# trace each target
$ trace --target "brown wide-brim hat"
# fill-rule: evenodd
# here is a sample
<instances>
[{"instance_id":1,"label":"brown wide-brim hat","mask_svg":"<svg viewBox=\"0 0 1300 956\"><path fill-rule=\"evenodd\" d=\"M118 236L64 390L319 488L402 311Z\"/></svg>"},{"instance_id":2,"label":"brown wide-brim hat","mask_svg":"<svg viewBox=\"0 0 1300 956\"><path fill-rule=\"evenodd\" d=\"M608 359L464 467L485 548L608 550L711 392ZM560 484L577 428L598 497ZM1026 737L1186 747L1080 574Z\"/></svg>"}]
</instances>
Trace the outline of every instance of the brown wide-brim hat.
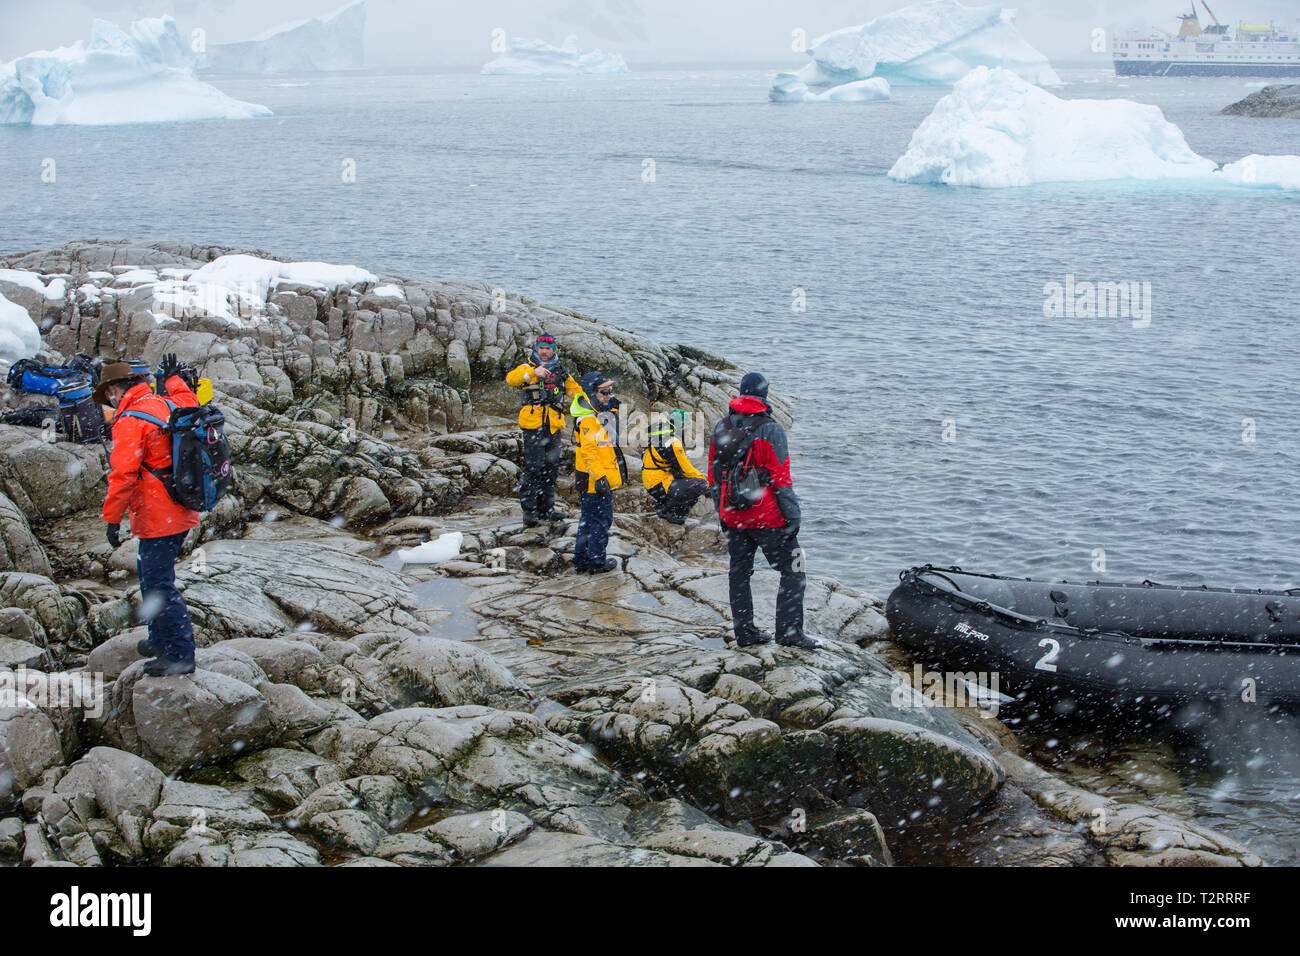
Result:
<instances>
[{"instance_id":1,"label":"brown wide-brim hat","mask_svg":"<svg viewBox=\"0 0 1300 956\"><path fill-rule=\"evenodd\" d=\"M108 365L102 370L99 383L92 393L92 400L99 405L110 405L106 391L110 385L125 382L140 382L144 378L136 372L130 363L113 363Z\"/></svg>"}]
</instances>

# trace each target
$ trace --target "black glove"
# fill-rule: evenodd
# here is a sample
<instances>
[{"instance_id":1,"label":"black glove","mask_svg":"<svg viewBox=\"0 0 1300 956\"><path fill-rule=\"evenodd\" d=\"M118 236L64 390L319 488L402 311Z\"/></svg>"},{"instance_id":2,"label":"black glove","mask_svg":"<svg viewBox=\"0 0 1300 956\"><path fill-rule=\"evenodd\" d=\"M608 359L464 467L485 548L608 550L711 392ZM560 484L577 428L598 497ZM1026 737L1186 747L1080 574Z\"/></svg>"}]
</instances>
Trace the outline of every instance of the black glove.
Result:
<instances>
[{"instance_id":1,"label":"black glove","mask_svg":"<svg viewBox=\"0 0 1300 956\"><path fill-rule=\"evenodd\" d=\"M163 358L156 376L164 382L169 378L180 373L185 366L174 353L167 353Z\"/></svg>"},{"instance_id":2,"label":"black glove","mask_svg":"<svg viewBox=\"0 0 1300 956\"><path fill-rule=\"evenodd\" d=\"M787 524L783 530L787 537L796 537L801 527L798 524Z\"/></svg>"},{"instance_id":3,"label":"black glove","mask_svg":"<svg viewBox=\"0 0 1300 956\"><path fill-rule=\"evenodd\" d=\"M595 483L595 493L602 494L610 493L611 489L610 484L607 478L601 476Z\"/></svg>"},{"instance_id":4,"label":"black glove","mask_svg":"<svg viewBox=\"0 0 1300 956\"><path fill-rule=\"evenodd\" d=\"M106 539L114 551L121 546L120 523L116 524L108 524L106 527Z\"/></svg>"}]
</instances>

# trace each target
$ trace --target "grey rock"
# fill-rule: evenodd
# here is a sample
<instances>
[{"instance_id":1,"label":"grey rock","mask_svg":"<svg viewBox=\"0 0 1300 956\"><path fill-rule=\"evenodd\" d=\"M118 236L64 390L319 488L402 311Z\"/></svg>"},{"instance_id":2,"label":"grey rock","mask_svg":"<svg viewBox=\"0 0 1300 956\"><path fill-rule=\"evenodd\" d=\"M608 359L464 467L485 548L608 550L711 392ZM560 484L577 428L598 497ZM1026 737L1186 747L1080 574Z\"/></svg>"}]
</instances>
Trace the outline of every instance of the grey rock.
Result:
<instances>
[{"instance_id":1,"label":"grey rock","mask_svg":"<svg viewBox=\"0 0 1300 956\"><path fill-rule=\"evenodd\" d=\"M300 805L310 796L323 787L343 780L341 772L337 767L311 753L274 747L238 760L234 765L236 773L260 794L279 807L289 809Z\"/></svg>"},{"instance_id":2,"label":"grey rock","mask_svg":"<svg viewBox=\"0 0 1300 956\"><path fill-rule=\"evenodd\" d=\"M1253 92L1241 100L1223 109L1220 114L1265 118L1300 118L1300 85L1271 85Z\"/></svg>"},{"instance_id":3,"label":"grey rock","mask_svg":"<svg viewBox=\"0 0 1300 956\"><path fill-rule=\"evenodd\" d=\"M26 517L6 495L0 492L0 571L14 570L51 577L52 571L49 560L41 544L33 534Z\"/></svg>"},{"instance_id":4,"label":"grey rock","mask_svg":"<svg viewBox=\"0 0 1300 956\"><path fill-rule=\"evenodd\" d=\"M43 441L38 430L0 424L0 492L30 520L47 520L90 508L98 508L103 502L103 482L107 467L107 457L102 446Z\"/></svg>"},{"instance_id":5,"label":"grey rock","mask_svg":"<svg viewBox=\"0 0 1300 956\"><path fill-rule=\"evenodd\" d=\"M265 698L247 683L200 667L192 675L158 678L145 677L142 662L129 666L110 688L108 703L102 716L89 723L103 742L142 756L167 772L220 761L275 742L276 732Z\"/></svg>"},{"instance_id":6,"label":"grey rock","mask_svg":"<svg viewBox=\"0 0 1300 956\"><path fill-rule=\"evenodd\" d=\"M326 631L348 634L387 629L402 633L422 626L410 612L417 606L412 592L397 576L364 558L313 543L294 541L217 541L204 544L205 562L202 570L188 568L178 573L194 622L221 636L275 638L304 621Z\"/></svg>"},{"instance_id":7,"label":"grey rock","mask_svg":"<svg viewBox=\"0 0 1300 956\"><path fill-rule=\"evenodd\" d=\"M37 709L26 706L0 707L0 806L40 780L44 772L63 763L63 754L59 736L50 718Z\"/></svg>"},{"instance_id":8,"label":"grey rock","mask_svg":"<svg viewBox=\"0 0 1300 956\"><path fill-rule=\"evenodd\" d=\"M516 867L520 866L643 867L688 866L714 866L723 865L704 858L639 847L628 847L607 842L594 837L565 833L536 831L521 842L483 860L483 865Z\"/></svg>"},{"instance_id":9,"label":"grey rock","mask_svg":"<svg viewBox=\"0 0 1300 956\"><path fill-rule=\"evenodd\" d=\"M407 703L425 703L438 707L452 707L464 704L479 704L502 707L522 707L530 699L529 689L496 660L480 649L464 643L425 635L405 639L391 647L382 659L408 692Z\"/></svg>"},{"instance_id":10,"label":"grey rock","mask_svg":"<svg viewBox=\"0 0 1300 956\"><path fill-rule=\"evenodd\" d=\"M493 810L448 817L419 831L451 849L457 859L466 860L486 855L521 839L534 829L532 821L523 814L498 808Z\"/></svg>"}]
</instances>

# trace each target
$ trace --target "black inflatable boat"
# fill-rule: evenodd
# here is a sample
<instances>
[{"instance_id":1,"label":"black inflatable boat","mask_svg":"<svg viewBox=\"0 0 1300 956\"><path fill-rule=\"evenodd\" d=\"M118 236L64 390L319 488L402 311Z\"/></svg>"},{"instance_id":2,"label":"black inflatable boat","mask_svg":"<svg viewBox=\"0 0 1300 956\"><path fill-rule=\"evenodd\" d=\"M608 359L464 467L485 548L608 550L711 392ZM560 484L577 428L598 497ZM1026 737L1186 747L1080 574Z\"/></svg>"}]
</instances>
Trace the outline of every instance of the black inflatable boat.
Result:
<instances>
[{"instance_id":1,"label":"black inflatable boat","mask_svg":"<svg viewBox=\"0 0 1300 956\"><path fill-rule=\"evenodd\" d=\"M1300 588L1287 592L1141 584L1041 582L925 565L904 571L887 604L887 617L896 640L917 652L926 662L961 672L998 673L1000 693L1058 706L1177 705L1184 702L1237 700L1295 708L1300 702Z\"/></svg>"}]
</instances>

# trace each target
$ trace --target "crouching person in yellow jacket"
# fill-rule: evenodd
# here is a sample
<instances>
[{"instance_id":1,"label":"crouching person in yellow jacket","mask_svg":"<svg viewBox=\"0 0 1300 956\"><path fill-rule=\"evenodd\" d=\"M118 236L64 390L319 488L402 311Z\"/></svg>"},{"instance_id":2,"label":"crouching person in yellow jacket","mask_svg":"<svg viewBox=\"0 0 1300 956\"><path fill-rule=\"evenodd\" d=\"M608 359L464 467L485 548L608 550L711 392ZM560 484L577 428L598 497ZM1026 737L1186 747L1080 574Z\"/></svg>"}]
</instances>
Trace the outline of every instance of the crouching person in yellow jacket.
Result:
<instances>
[{"instance_id":1,"label":"crouching person in yellow jacket","mask_svg":"<svg viewBox=\"0 0 1300 956\"><path fill-rule=\"evenodd\" d=\"M596 574L616 570L618 561L605 555L613 514L613 490L622 486L626 479L626 467L618 442L617 401L613 397L614 383L599 372L591 372L582 378L583 393L572 403L571 412L575 420L576 445L575 460L577 486L581 493L581 516L575 539L573 566L577 572Z\"/></svg>"},{"instance_id":2,"label":"crouching person in yellow jacket","mask_svg":"<svg viewBox=\"0 0 1300 956\"><path fill-rule=\"evenodd\" d=\"M530 360L507 373L506 380L509 386L523 389L518 423L523 431L523 464L519 492L524 524L529 527L563 518L564 514L554 511L555 487L560 457L564 409L568 402L581 392L579 384L559 362L558 347L553 336L543 333L538 335Z\"/></svg>"},{"instance_id":3,"label":"crouching person in yellow jacket","mask_svg":"<svg viewBox=\"0 0 1300 956\"><path fill-rule=\"evenodd\" d=\"M667 417L653 421L649 435L649 444L642 456L642 483L654 500L656 515L673 524L682 525L698 498L708 492L708 483L705 477L687 458L682 441L676 435L676 422L685 418L685 412L677 408Z\"/></svg>"}]
</instances>

